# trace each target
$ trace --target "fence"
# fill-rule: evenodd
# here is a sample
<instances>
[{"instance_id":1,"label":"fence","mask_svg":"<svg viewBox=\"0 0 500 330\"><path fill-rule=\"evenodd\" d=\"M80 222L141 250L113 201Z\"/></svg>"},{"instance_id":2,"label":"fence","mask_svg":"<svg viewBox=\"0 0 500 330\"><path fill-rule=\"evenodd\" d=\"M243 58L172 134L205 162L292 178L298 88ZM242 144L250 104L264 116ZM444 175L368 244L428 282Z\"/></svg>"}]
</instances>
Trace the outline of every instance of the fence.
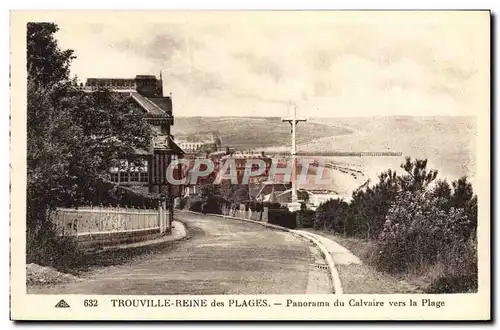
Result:
<instances>
[{"instance_id":1,"label":"fence","mask_svg":"<svg viewBox=\"0 0 500 330\"><path fill-rule=\"evenodd\" d=\"M238 207L228 207L224 205L221 208L221 212L223 215L242 218L258 221L268 222L268 208L264 207L259 211L252 211L251 208L247 207L243 204Z\"/></svg>"},{"instance_id":2,"label":"fence","mask_svg":"<svg viewBox=\"0 0 500 330\"><path fill-rule=\"evenodd\" d=\"M61 236L80 236L101 234L134 232L145 231L158 231L162 233L170 229L172 217L166 210L164 205L160 205L157 209L152 209L126 208L120 207L91 207L69 208L58 208L52 216L52 221L58 229Z\"/></svg>"}]
</instances>

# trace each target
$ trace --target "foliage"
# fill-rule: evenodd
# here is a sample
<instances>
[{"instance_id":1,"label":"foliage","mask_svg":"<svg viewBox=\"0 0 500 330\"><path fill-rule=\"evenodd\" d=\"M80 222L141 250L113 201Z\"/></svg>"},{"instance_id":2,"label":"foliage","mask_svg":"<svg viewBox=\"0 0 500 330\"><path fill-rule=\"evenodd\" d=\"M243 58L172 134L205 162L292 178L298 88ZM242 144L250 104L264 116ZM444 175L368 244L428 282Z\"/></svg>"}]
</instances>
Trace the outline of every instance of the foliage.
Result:
<instances>
[{"instance_id":1,"label":"foliage","mask_svg":"<svg viewBox=\"0 0 500 330\"><path fill-rule=\"evenodd\" d=\"M399 174L391 170L381 173L376 184L354 192L352 200L349 204L337 199L322 204L317 208L314 223L315 228L334 231L345 235L371 239L375 241L371 255L371 261L378 269L393 273L430 273L432 284L429 292L457 292L474 291L477 287L477 248L475 244L477 225L477 197L466 177L461 178L449 184L443 180L436 180L437 170L427 170L427 161L417 159L413 161L409 158L400 166L404 171Z\"/></svg>"},{"instance_id":2,"label":"foliage","mask_svg":"<svg viewBox=\"0 0 500 330\"><path fill-rule=\"evenodd\" d=\"M203 184L199 186L199 194L198 194L201 199L205 200L212 196L220 195L219 187L217 185L211 184Z\"/></svg>"},{"instance_id":3,"label":"foliage","mask_svg":"<svg viewBox=\"0 0 500 330\"><path fill-rule=\"evenodd\" d=\"M401 164L401 167L406 173L398 178L401 186L401 190L406 191L410 191L414 192L423 191L436 179L438 172L437 170L427 170L427 159L417 159L413 161L407 156L405 163Z\"/></svg>"},{"instance_id":4,"label":"foliage","mask_svg":"<svg viewBox=\"0 0 500 330\"><path fill-rule=\"evenodd\" d=\"M69 49L67 50L61 50L58 45L54 35L59 29L57 25L53 23L39 23L29 22L27 25L27 66L28 76L32 78L36 84L45 87L56 84L63 83L63 84L69 80L70 65L75 56L73 56L74 51Z\"/></svg>"},{"instance_id":5,"label":"foliage","mask_svg":"<svg viewBox=\"0 0 500 330\"><path fill-rule=\"evenodd\" d=\"M464 241L462 233L469 220L462 209L451 208L447 211L440 209L435 199L430 198L423 193L413 194L409 192L403 192L397 198L387 215L384 228L378 240L379 244L379 259L377 263L380 267L388 270L405 271L414 265L426 265L436 263L438 253L445 251L452 243Z\"/></svg>"},{"instance_id":6,"label":"foliage","mask_svg":"<svg viewBox=\"0 0 500 330\"><path fill-rule=\"evenodd\" d=\"M269 209L268 214L268 223L274 224L280 226L288 228L293 229L297 228L296 218L296 214L295 212L291 212L286 208L282 208L278 209Z\"/></svg>"},{"instance_id":7,"label":"foliage","mask_svg":"<svg viewBox=\"0 0 500 330\"><path fill-rule=\"evenodd\" d=\"M224 180L218 185L220 194L222 197L234 203L239 203L244 202L249 200L249 188L248 184L231 184L230 180Z\"/></svg>"},{"instance_id":8,"label":"foliage","mask_svg":"<svg viewBox=\"0 0 500 330\"><path fill-rule=\"evenodd\" d=\"M426 293L464 293L477 292L478 284L477 238L474 234L465 242L456 242L449 246L447 250L439 254L438 261L431 269L431 283L426 289Z\"/></svg>"},{"instance_id":9,"label":"foliage","mask_svg":"<svg viewBox=\"0 0 500 330\"><path fill-rule=\"evenodd\" d=\"M305 209L303 210L297 211L296 214L297 218L296 219L297 223L297 227L306 228L311 228L314 226L315 218L315 212L312 210Z\"/></svg>"},{"instance_id":10,"label":"foliage","mask_svg":"<svg viewBox=\"0 0 500 330\"><path fill-rule=\"evenodd\" d=\"M78 250L77 243L70 237L61 237L57 235L57 231L54 225L48 221L38 223L37 230L28 227L27 236L26 249L27 263L33 263L41 265L49 265L57 269L63 270L72 267L78 258L82 256L82 252Z\"/></svg>"},{"instance_id":11,"label":"foliage","mask_svg":"<svg viewBox=\"0 0 500 330\"><path fill-rule=\"evenodd\" d=\"M337 232L344 232L345 222L349 205L345 202L339 199L330 199L330 200L322 204L317 208L314 220L314 228L318 229L327 230L333 230Z\"/></svg>"},{"instance_id":12,"label":"foliage","mask_svg":"<svg viewBox=\"0 0 500 330\"><path fill-rule=\"evenodd\" d=\"M185 209L186 206L188 202L188 197L182 197L180 201L179 208L181 209Z\"/></svg>"},{"instance_id":13,"label":"foliage","mask_svg":"<svg viewBox=\"0 0 500 330\"><path fill-rule=\"evenodd\" d=\"M351 236L374 239L378 237L384 226L386 216L398 193L402 191L419 192L423 191L430 185L437 175L437 171L433 170L427 170L427 161L417 159L413 161L408 157L400 167L405 171L401 174L389 169L378 176L379 181L373 186L369 186L364 189L358 190L353 193L352 200L349 205L339 200L326 202L318 207L315 222L315 228L319 228L331 230Z\"/></svg>"},{"instance_id":14,"label":"foliage","mask_svg":"<svg viewBox=\"0 0 500 330\"><path fill-rule=\"evenodd\" d=\"M209 196L206 201L202 204L201 208L201 212L205 213L214 214L222 214L222 206L224 202L224 200L219 196Z\"/></svg>"},{"instance_id":15,"label":"foliage","mask_svg":"<svg viewBox=\"0 0 500 330\"><path fill-rule=\"evenodd\" d=\"M189 210L195 212L202 212L202 206L204 202L200 200L195 200L190 203Z\"/></svg>"},{"instance_id":16,"label":"foliage","mask_svg":"<svg viewBox=\"0 0 500 330\"><path fill-rule=\"evenodd\" d=\"M360 237L373 238L377 237L382 229L385 219L385 215L390 207L399 189L399 184L402 180L395 171L389 170L379 175L379 181L374 187L368 187L364 190L359 190L354 193L350 207L346 214L345 208L342 209L343 212L341 216L346 216L346 226L345 230L348 235Z\"/></svg>"},{"instance_id":17,"label":"foliage","mask_svg":"<svg viewBox=\"0 0 500 330\"><path fill-rule=\"evenodd\" d=\"M86 93L75 87L69 76L69 67L73 57L73 50L60 50L53 35L58 29L54 23L28 23L27 44L28 71L27 94L27 223L28 235L36 240L40 236L37 232L50 230L48 215L49 210L61 205L80 205L88 202L89 191L96 191L95 184L119 159L131 154L137 148L147 149L151 140L151 133L148 125L142 119L142 114L137 111L127 99L104 90L93 93ZM36 258L31 253L28 258Z\"/></svg>"}]
</instances>

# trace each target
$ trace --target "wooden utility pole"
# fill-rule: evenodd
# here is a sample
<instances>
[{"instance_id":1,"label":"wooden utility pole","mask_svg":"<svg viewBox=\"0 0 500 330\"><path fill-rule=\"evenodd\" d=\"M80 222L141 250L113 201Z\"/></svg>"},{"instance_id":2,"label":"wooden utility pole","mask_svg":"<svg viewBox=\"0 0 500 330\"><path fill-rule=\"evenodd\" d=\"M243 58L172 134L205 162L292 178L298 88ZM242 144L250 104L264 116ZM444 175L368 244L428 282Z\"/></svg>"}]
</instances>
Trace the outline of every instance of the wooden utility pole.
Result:
<instances>
[{"instance_id":1,"label":"wooden utility pole","mask_svg":"<svg viewBox=\"0 0 500 330\"><path fill-rule=\"evenodd\" d=\"M292 179L292 202L290 206L291 209L296 209L298 202L297 196L296 163L296 153L297 155L296 146L296 127L299 122L304 122L307 120L303 118L298 118L296 111L298 107L294 106L292 116L291 118L283 118L281 122L289 122L291 125L292 131L291 129L292 138L291 155L293 164L291 181ZM300 210L300 205L298 207Z\"/></svg>"}]
</instances>

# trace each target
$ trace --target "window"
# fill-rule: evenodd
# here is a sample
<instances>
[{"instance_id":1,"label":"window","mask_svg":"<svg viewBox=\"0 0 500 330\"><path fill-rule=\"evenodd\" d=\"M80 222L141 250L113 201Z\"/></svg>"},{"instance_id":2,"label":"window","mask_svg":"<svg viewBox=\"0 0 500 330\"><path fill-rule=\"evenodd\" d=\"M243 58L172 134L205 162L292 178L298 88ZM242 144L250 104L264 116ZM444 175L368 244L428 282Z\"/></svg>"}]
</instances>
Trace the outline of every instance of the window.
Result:
<instances>
[{"instance_id":1,"label":"window","mask_svg":"<svg viewBox=\"0 0 500 330\"><path fill-rule=\"evenodd\" d=\"M129 182L129 173L127 172L123 172L123 170L120 174L120 182Z\"/></svg>"},{"instance_id":2,"label":"window","mask_svg":"<svg viewBox=\"0 0 500 330\"><path fill-rule=\"evenodd\" d=\"M113 182L118 182L118 173L111 173L110 176L110 180Z\"/></svg>"},{"instance_id":3,"label":"window","mask_svg":"<svg viewBox=\"0 0 500 330\"><path fill-rule=\"evenodd\" d=\"M140 180L139 172L130 172L130 181L133 182L139 182Z\"/></svg>"},{"instance_id":4,"label":"window","mask_svg":"<svg viewBox=\"0 0 500 330\"><path fill-rule=\"evenodd\" d=\"M140 172L140 182L146 183L150 181L149 180L148 172Z\"/></svg>"}]
</instances>

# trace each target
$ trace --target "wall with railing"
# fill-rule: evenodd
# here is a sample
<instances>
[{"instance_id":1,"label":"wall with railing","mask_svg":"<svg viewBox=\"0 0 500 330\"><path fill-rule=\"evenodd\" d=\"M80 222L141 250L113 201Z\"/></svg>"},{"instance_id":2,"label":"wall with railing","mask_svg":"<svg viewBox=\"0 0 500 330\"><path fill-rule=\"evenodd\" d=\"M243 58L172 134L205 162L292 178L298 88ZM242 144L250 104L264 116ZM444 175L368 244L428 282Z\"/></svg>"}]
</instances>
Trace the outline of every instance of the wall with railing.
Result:
<instances>
[{"instance_id":1,"label":"wall with railing","mask_svg":"<svg viewBox=\"0 0 500 330\"><path fill-rule=\"evenodd\" d=\"M99 207L59 208L52 213L51 218L58 232L61 237L73 237L80 243L88 244L107 245L111 245L134 242L156 238L162 235L170 233L171 229L172 216L168 211L164 205L160 204L157 209L147 209L120 207Z\"/></svg>"}]
</instances>

